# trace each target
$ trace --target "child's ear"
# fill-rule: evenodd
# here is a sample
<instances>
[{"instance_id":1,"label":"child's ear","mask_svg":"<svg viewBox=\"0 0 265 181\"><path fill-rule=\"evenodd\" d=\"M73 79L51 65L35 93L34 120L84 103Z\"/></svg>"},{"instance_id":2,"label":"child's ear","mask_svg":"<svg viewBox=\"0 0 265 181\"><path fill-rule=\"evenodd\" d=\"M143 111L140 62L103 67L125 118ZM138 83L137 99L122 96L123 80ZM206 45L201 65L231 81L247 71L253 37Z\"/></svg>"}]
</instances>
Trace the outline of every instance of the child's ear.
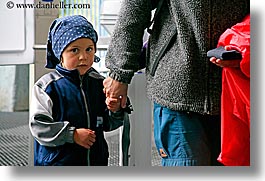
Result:
<instances>
[{"instance_id":1,"label":"child's ear","mask_svg":"<svg viewBox=\"0 0 265 181\"><path fill-rule=\"evenodd\" d=\"M63 57L61 57L60 60L59 64L63 66Z\"/></svg>"}]
</instances>

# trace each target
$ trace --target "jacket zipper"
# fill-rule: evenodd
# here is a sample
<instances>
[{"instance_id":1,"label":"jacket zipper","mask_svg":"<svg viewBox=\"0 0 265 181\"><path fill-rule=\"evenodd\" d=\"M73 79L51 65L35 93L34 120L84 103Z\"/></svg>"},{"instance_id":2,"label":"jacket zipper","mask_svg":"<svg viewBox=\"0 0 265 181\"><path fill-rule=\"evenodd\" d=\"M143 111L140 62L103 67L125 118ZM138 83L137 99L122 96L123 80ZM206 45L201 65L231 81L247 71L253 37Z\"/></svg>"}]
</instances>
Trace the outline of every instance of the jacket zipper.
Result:
<instances>
[{"instance_id":1,"label":"jacket zipper","mask_svg":"<svg viewBox=\"0 0 265 181\"><path fill-rule=\"evenodd\" d=\"M88 124L88 128L90 128L90 118L88 109L88 105L86 100L86 96L83 90L83 84L82 83L83 79L80 75L80 85L81 91L85 104L86 111Z\"/></svg>"},{"instance_id":2,"label":"jacket zipper","mask_svg":"<svg viewBox=\"0 0 265 181\"><path fill-rule=\"evenodd\" d=\"M90 128L90 117L88 109L88 105L87 103L86 96L83 90L83 76L82 78L79 74L80 80L80 87L82 95L84 100L87 117L87 120L88 128ZM88 166L90 166L90 149L88 149L87 158Z\"/></svg>"}]
</instances>

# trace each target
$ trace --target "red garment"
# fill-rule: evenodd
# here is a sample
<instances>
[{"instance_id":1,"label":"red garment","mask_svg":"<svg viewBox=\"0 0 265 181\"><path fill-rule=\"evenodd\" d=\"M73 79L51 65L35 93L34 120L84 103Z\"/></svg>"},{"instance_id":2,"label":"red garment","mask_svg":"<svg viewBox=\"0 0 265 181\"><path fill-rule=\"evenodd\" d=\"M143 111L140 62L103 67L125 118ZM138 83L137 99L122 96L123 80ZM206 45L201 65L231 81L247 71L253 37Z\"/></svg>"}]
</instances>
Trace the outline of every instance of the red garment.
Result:
<instances>
[{"instance_id":1,"label":"red garment","mask_svg":"<svg viewBox=\"0 0 265 181\"><path fill-rule=\"evenodd\" d=\"M221 152L217 160L227 166L250 166L250 15L248 15L243 22L237 24L232 27L224 32L219 39L218 46L222 46L231 45L235 46L242 54L242 60L240 63L240 68L223 68L222 77L222 86L221 109Z\"/></svg>"}]
</instances>

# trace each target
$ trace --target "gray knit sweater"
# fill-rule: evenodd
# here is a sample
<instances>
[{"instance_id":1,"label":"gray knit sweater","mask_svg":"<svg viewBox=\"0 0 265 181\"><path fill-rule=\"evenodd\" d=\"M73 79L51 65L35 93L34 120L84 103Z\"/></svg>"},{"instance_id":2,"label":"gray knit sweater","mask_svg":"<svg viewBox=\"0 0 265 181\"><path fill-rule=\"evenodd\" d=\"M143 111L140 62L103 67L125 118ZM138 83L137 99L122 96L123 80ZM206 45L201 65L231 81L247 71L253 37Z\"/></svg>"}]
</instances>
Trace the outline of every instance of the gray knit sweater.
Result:
<instances>
[{"instance_id":1,"label":"gray knit sweater","mask_svg":"<svg viewBox=\"0 0 265 181\"><path fill-rule=\"evenodd\" d=\"M157 103L174 110L187 111L191 111L203 114L220 114L221 83L221 68L209 62L209 60L206 56L207 51L216 47L219 37L226 29L239 22L249 13L249 0L165 0L153 27L153 32L150 36L147 54L146 74L147 80L147 93L149 98ZM106 67L110 69L110 77L125 83L130 83L134 73L140 68L137 60L140 54L142 43L142 39L146 26L150 20L152 7L151 0L123 0L120 11L119 17L116 24L106 58ZM161 52L166 43L173 34L175 34L170 44L161 58L157 58Z\"/></svg>"}]
</instances>

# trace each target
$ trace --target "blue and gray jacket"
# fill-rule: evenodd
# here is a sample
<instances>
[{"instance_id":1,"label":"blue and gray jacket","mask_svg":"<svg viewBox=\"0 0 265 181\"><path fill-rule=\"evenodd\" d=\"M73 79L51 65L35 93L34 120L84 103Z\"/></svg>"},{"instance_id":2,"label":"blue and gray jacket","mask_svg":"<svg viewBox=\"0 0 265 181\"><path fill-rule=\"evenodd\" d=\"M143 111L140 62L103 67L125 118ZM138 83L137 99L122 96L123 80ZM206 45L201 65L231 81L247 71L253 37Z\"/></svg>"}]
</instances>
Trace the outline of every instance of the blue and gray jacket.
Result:
<instances>
[{"instance_id":1,"label":"blue and gray jacket","mask_svg":"<svg viewBox=\"0 0 265 181\"><path fill-rule=\"evenodd\" d=\"M94 165L108 165L108 156L109 158L108 146L104 137L104 131L109 131L119 128L123 123L124 115L124 111L113 113L106 108L105 99L105 95L103 92L103 81L104 77L99 74L95 69L91 68L82 78L77 70L66 70L57 64L56 70L45 75L38 80L33 87L32 98L30 108L30 118L29 125L31 133L35 139L34 148L34 165ZM73 139L74 130L78 128L88 128L95 131L96 137L96 141L89 150L75 143Z\"/></svg>"}]
</instances>

